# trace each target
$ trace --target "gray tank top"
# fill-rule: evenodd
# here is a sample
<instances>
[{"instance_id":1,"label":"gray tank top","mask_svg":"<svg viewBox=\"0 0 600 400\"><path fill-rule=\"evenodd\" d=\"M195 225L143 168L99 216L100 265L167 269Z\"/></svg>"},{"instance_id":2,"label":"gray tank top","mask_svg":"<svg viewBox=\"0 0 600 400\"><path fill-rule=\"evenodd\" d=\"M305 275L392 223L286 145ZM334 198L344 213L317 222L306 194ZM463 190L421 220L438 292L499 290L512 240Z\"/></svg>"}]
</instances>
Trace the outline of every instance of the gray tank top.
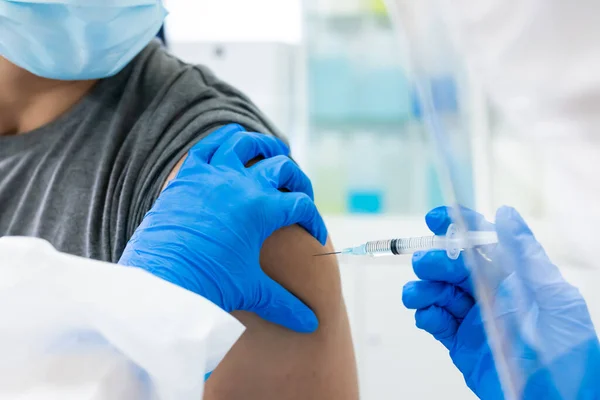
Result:
<instances>
[{"instance_id":1,"label":"gray tank top","mask_svg":"<svg viewBox=\"0 0 600 400\"><path fill-rule=\"evenodd\" d=\"M0 235L34 236L46 239L61 251L90 258L113 262L118 260L128 240L156 199L172 168L195 143L217 128L229 123L239 123L249 131L276 134L272 125L244 95L218 79L204 67L188 65L169 55L159 42L154 41L116 76L99 81L92 91L69 111L48 125L22 135L0 137Z\"/></svg>"}]
</instances>

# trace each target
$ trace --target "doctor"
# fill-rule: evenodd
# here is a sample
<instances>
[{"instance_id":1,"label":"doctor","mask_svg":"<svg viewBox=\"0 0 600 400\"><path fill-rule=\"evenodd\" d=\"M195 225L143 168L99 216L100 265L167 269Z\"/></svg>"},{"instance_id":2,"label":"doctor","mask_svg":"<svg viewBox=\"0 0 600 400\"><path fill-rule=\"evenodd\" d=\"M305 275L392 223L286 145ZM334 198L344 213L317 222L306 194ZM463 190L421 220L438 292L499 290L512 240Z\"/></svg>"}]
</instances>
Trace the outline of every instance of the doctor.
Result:
<instances>
[{"instance_id":1,"label":"doctor","mask_svg":"<svg viewBox=\"0 0 600 400\"><path fill-rule=\"evenodd\" d=\"M600 55L596 41L600 30L596 20L600 10L600 2L592 0L569 2L558 0L509 0L455 1L435 0L419 2L388 0L397 18L408 26L419 17L428 22L433 14L439 17L434 23L445 28L472 75L477 78L495 109L510 126L510 134L531 145L530 154L539 154L545 177L535 176L542 184L542 194L549 224L563 237L549 239L554 249L568 251L568 258L589 268L598 269L595 238L600 215L600 181L596 178L600 165L600 143L598 139L600 107ZM600 399L600 345L585 300L576 288L567 283L517 211L505 207L498 209L494 225L472 210L460 210L468 229L497 231L500 243L494 250L464 253L457 261L449 260L443 252L417 253L413 259L413 267L419 281L407 283L402 292L405 307L416 310L415 319L418 327L430 333L443 345L475 394L484 399ZM428 213L425 221L433 232L443 234L457 209L439 208Z\"/></svg>"}]
</instances>

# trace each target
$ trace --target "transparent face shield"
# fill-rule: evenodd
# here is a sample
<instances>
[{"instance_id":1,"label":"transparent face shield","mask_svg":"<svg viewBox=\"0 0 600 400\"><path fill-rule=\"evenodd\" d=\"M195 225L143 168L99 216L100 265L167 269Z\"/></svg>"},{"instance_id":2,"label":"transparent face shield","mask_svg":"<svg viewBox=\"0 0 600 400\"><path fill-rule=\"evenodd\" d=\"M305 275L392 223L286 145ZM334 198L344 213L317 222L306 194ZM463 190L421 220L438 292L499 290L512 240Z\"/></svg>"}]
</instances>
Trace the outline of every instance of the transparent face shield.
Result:
<instances>
[{"instance_id":1,"label":"transparent face shield","mask_svg":"<svg viewBox=\"0 0 600 400\"><path fill-rule=\"evenodd\" d=\"M485 1L478 5L432 0L390 0L385 2L396 33L400 57L407 62L416 90L446 203L451 206L446 223L453 223L466 244L471 231L497 231L499 243L462 250L459 260L470 273L470 285L462 288L476 299L476 306L459 323L458 332L446 346L469 386L481 397L490 396L495 387L501 387L505 398L582 398L593 369L598 340L592 321L600 322L600 296L596 293L600 278L596 257L596 227L600 220L600 140L596 138L600 122L600 58L581 44L600 33L582 8L577 27L537 12L532 1L516 2ZM554 47L535 42L544 37L543 17L559 25L550 30ZM556 15L574 16L578 9L554 1ZM566 37L583 38L571 47L555 33L561 27ZM560 72L561 81L552 80L544 66ZM454 93L457 100L456 107L446 107L446 99ZM503 203L515 208L500 208ZM588 8L600 9L590 2Z\"/></svg>"}]
</instances>

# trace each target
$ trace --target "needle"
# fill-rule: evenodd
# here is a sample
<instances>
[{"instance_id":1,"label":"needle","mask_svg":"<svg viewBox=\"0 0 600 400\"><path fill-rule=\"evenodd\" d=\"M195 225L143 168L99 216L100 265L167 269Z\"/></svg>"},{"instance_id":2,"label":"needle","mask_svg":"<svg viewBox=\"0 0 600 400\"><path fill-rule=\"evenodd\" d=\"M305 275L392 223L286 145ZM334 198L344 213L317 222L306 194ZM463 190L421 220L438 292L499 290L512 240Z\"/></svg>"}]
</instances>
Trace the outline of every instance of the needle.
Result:
<instances>
[{"instance_id":1,"label":"needle","mask_svg":"<svg viewBox=\"0 0 600 400\"><path fill-rule=\"evenodd\" d=\"M328 253L318 254L312 255L316 257L319 256L325 256L332 255L341 254L341 252L332 252Z\"/></svg>"}]
</instances>

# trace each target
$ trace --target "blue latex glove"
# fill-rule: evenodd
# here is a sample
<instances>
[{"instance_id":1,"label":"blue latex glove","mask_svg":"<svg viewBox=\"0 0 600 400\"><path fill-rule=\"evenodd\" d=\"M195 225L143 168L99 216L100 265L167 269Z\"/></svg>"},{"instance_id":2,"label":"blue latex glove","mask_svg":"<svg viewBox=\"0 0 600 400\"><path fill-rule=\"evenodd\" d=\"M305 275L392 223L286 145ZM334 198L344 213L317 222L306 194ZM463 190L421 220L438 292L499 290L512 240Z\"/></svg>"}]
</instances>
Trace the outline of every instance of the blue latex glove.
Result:
<instances>
[{"instance_id":1,"label":"blue latex glove","mask_svg":"<svg viewBox=\"0 0 600 400\"><path fill-rule=\"evenodd\" d=\"M283 142L275 138L255 133L247 133L238 125L227 125L198 143L189 153L176 178L169 183L130 240L118 264L143 268L155 275L205 297L226 311L241 310L254 312L266 320L300 332L313 332L319 326L316 316L306 305L265 274L259 264L259 254L264 241L279 228L299 223L323 245L327 240L327 231L314 203L312 187L308 178L288 156L289 150ZM249 168L244 166L259 155L266 158ZM277 189L287 189L290 193L283 193Z\"/></svg>"},{"instance_id":2,"label":"blue latex glove","mask_svg":"<svg viewBox=\"0 0 600 400\"><path fill-rule=\"evenodd\" d=\"M493 317L501 330L503 353L508 355L508 368L513 374L517 396L524 399L600 399L600 345L585 302L577 289L565 281L556 266L551 263L543 249L519 214L513 208L503 207L497 211L495 226L473 211L463 208L462 213L469 230L497 230L500 243L487 255L473 250L469 253L480 277L492 291ZM464 376L468 386L482 399L505 399L490 346L491 340L486 334L480 309L473 291L472 275L465 264L465 253L454 261L447 258L445 250L416 253L413 258L413 268L420 281L410 282L403 288L403 302L406 307L417 310L415 316L417 327L430 333L447 348L454 363ZM434 233L443 235L451 221L450 208L442 207L433 210L426 217L427 224Z\"/></svg>"}]
</instances>

